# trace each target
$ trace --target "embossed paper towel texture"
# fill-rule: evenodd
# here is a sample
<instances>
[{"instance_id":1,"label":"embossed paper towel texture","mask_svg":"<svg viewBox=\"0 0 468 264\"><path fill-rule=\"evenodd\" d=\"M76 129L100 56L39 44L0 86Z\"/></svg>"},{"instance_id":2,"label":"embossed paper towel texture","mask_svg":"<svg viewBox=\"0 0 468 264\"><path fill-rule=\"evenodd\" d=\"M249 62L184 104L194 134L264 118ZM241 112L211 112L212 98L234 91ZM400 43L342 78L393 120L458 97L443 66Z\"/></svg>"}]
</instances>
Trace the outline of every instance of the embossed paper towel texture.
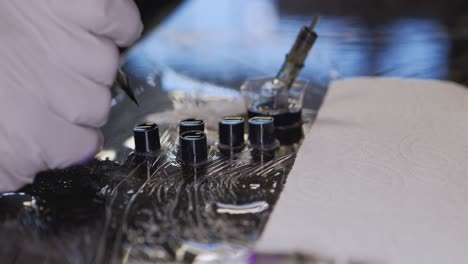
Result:
<instances>
[{"instance_id":1,"label":"embossed paper towel texture","mask_svg":"<svg viewBox=\"0 0 468 264\"><path fill-rule=\"evenodd\" d=\"M357 79L333 83L310 133L306 138L280 199L257 247L260 252L299 252L332 258L341 263L352 261L364 261L368 263L401 263L415 264L468 263L468 90L464 87L447 82L386 79Z\"/></svg>"}]
</instances>

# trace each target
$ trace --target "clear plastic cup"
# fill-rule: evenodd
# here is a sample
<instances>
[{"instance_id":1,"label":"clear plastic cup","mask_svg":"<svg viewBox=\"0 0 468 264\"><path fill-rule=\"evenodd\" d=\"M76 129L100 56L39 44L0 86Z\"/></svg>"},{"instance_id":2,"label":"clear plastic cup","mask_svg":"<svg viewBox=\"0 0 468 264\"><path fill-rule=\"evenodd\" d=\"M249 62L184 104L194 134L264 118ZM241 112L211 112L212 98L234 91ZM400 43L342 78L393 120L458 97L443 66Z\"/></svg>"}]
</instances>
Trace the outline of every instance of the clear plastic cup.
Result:
<instances>
[{"instance_id":1,"label":"clear plastic cup","mask_svg":"<svg viewBox=\"0 0 468 264\"><path fill-rule=\"evenodd\" d=\"M275 79L274 77L268 77L264 78L257 78L247 79L241 87L241 92L244 98L248 112L256 112L260 114L274 116L280 114L298 112L302 111L304 95L309 82L305 80L296 80L290 88L289 90L284 88L284 83Z\"/></svg>"}]
</instances>

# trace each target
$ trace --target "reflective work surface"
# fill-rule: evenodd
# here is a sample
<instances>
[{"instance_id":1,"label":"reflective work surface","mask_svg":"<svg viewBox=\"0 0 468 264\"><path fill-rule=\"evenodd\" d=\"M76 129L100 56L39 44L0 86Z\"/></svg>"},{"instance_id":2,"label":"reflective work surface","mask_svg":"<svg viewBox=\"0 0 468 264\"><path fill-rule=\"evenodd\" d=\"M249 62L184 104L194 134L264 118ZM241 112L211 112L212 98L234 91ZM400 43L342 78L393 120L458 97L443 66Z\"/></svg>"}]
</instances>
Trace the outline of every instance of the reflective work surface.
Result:
<instances>
[{"instance_id":1,"label":"reflective work surface","mask_svg":"<svg viewBox=\"0 0 468 264\"><path fill-rule=\"evenodd\" d=\"M162 124L161 144L162 149L159 155L150 157L132 154L120 165L109 160L92 162L87 165L54 172L46 172L38 176L34 184L23 189L23 193L0 195L3 223L0 234L15 237L13 241L3 238L0 255L14 263L70 263L148 263L173 261L206 263L203 259L246 258L253 242L257 240L277 199L293 163L301 141L300 136L295 143L281 146L278 150L261 152L253 150L249 147L238 153L221 154L213 144L214 138L210 137L209 159L207 163L196 167L185 166L178 161L177 130ZM299 130L308 130L315 115L315 111L304 111L305 123ZM214 135L215 131L208 129L208 135Z\"/></svg>"},{"instance_id":2,"label":"reflective work surface","mask_svg":"<svg viewBox=\"0 0 468 264\"><path fill-rule=\"evenodd\" d=\"M181 119L195 117L205 120L211 146L216 139L217 120L224 116L247 113L238 87L248 78L275 75L301 26L309 24L313 15L320 13L324 15L317 28L319 37L299 78L311 81L304 102L305 107L313 110L305 114L312 120L331 80L362 75L446 79L466 84L468 80L468 28L466 4L456 1L439 4L434 1L425 2L424 8L399 1L329 1L322 3L294 0L251 0L217 1L193 0L186 2L157 30L131 51L125 67L140 104L139 108L121 93L116 95L108 124L102 129L106 138L103 151L97 156L103 161L59 172L48 172L39 177L34 185L24 189L23 195L0 197L0 205L8 217L20 213L19 220L5 220L1 228L0 256L5 263L88 263L118 260L129 263L143 263L158 260L179 260L210 263L221 256L239 257L261 233L293 162L297 145L282 150L276 160L260 162L252 160L248 151L235 161L225 162L213 148L210 155L212 162L202 171L185 171L174 161L175 124ZM139 162L127 158L133 148L132 127L148 120L162 125L161 133L166 159L156 159ZM262 263L259 256L249 260L254 263Z\"/></svg>"}]
</instances>

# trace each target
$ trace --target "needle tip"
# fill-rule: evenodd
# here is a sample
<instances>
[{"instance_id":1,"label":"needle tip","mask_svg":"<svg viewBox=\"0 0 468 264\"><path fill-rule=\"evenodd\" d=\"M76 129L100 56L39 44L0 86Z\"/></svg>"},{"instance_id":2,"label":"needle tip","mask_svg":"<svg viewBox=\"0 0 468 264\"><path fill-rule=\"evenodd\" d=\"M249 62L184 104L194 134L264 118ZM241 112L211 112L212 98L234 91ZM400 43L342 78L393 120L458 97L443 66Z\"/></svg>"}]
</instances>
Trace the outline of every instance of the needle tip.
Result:
<instances>
[{"instance_id":1,"label":"needle tip","mask_svg":"<svg viewBox=\"0 0 468 264\"><path fill-rule=\"evenodd\" d=\"M131 100L138 106L139 106L139 104L135 96L133 94L132 96L128 95Z\"/></svg>"}]
</instances>

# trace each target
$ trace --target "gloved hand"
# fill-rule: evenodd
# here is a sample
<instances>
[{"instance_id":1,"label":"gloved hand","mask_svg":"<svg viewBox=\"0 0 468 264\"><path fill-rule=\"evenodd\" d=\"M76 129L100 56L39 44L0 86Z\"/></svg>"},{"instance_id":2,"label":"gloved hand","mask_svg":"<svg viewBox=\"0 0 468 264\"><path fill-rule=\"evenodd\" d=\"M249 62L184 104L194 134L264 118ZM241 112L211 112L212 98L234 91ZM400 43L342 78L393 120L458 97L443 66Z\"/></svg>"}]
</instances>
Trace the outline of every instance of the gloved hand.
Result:
<instances>
[{"instance_id":1,"label":"gloved hand","mask_svg":"<svg viewBox=\"0 0 468 264\"><path fill-rule=\"evenodd\" d=\"M139 13L132 0L83 0L75 1L53 0L6 0L0 2L0 192L11 191L33 181L36 172L47 169L61 168L82 162L92 157L101 146L102 138L99 129L106 121L111 103L110 87L114 80L119 61L118 46L128 46L140 36L142 29Z\"/></svg>"}]
</instances>

